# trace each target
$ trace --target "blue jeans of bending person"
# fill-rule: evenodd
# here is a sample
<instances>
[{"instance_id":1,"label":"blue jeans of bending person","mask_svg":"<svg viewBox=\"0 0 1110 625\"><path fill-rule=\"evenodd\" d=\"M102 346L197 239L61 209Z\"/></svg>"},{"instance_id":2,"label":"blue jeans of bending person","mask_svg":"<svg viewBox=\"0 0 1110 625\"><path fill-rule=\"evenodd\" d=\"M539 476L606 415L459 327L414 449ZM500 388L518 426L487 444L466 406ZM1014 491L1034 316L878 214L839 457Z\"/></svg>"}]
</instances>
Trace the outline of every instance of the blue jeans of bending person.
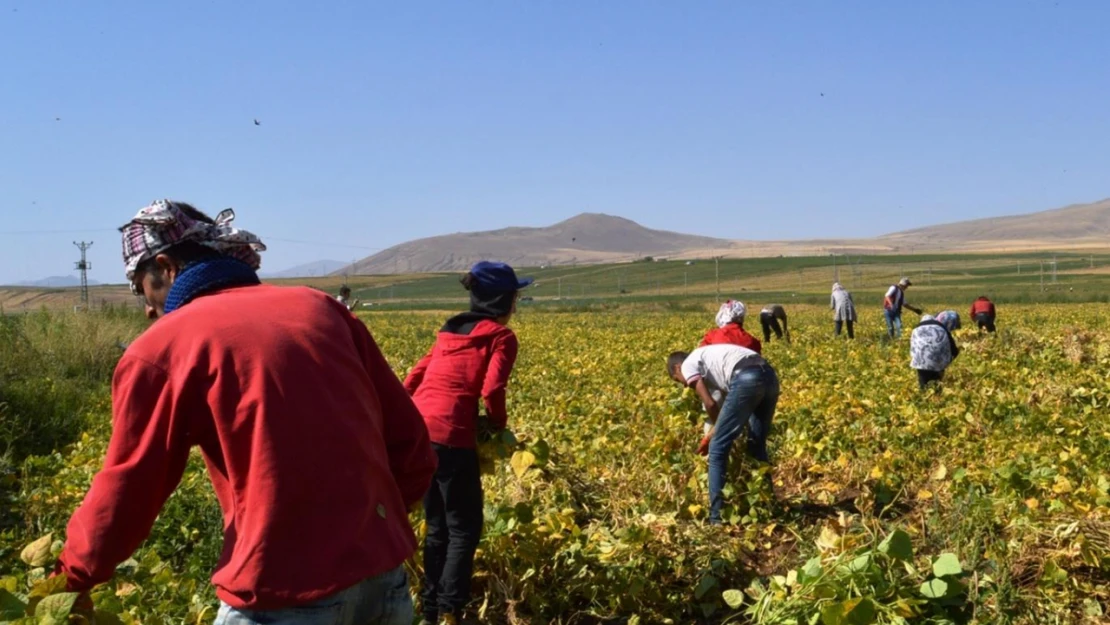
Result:
<instances>
[{"instance_id":1,"label":"blue jeans of bending person","mask_svg":"<svg viewBox=\"0 0 1110 625\"><path fill-rule=\"evenodd\" d=\"M763 462L768 462L767 441L780 392L779 381L775 370L768 364L735 369L730 382L728 393L720 410L714 435L710 442L708 456L709 477L710 523L719 523L730 452L733 444L747 427L747 454L753 458Z\"/></svg>"},{"instance_id":2,"label":"blue jeans of bending person","mask_svg":"<svg viewBox=\"0 0 1110 625\"><path fill-rule=\"evenodd\" d=\"M213 625L411 625L414 613L405 567L401 566L388 572L365 580L349 588L318 601L288 608L272 610L239 610L222 603Z\"/></svg>"},{"instance_id":3,"label":"blue jeans of bending person","mask_svg":"<svg viewBox=\"0 0 1110 625\"><path fill-rule=\"evenodd\" d=\"M902 333L902 326L901 311L884 310L884 314L889 335L892 338L900 337Z\"/></svg>"}]
</instances>

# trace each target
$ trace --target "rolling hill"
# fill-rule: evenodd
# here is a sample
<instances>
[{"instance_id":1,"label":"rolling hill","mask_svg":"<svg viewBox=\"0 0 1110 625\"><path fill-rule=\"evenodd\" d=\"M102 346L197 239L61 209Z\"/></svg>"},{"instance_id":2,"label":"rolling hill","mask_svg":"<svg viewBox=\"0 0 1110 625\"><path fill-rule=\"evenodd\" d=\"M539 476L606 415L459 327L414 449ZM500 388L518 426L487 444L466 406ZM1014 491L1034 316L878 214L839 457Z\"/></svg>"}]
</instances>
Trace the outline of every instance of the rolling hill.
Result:
<instances>
[{"instance_id":1,"label":"rolling hill","mask_svg":"<svg viewBox=\"0 0 1110 625\"><path fill-rule=\"evenodd\" d=\"M629 261L645 257L700 258L718 255L723 257L824 256L831 254L903 254L907 253L1023 251L1110 248L1110 199L1023 215L988 218L919 228L866 239L842 239L782 241L748 241L698 236L650 229L624 218L588 212L548 227L534 228L512 227L493 231L451 234L420 239L398 245L356 262L349 273L368 275L425 273L463 270L479 259L495 259L522 266L589 264Z\"/></svg>"}]
</instances>

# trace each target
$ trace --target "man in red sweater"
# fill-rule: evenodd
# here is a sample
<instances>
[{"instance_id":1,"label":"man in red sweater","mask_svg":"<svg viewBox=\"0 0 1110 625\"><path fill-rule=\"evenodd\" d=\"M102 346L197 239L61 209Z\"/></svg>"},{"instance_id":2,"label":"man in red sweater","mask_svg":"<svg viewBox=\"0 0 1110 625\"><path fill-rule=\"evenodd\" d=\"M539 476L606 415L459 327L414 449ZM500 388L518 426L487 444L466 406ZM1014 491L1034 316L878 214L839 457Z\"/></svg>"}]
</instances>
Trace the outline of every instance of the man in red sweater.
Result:
<instances>
[{"instance_id":1,"label":"man in red sweater","mask_svg":"<svg viewBox=\"0 0 1110 625\"><path fill-rule=\"evenodd\" d=\"M479 262L462 280L470 295L470 311L450 318L439 332L433 348L408 375L404 384L424 416L439 463L433 483L424 500L427 533L424 548L425 581L422 596L424 623L435 624L441 616L448 623L456 623L469 601L474 558L483 527L483 497L477 448L479 432L479 400L484 401L489 430L503 430L507 422L505 391L519 349L515 333L506 326L514 312L519 291L531 284L531 279L519 280L511 267L503 263Z\"/></svg>"},{"instance_id":2,"label":"man in red sweater","mask_svg":"<svg viewBox=\"0 0 1110 625\"><path fill-rule=\"evenodd\" d=\"M973 303L970 310L970 317L977 325L980 330L986 329L990 334L996 331L995 321L996 319L996 311L995 306L991 300L984 296L980 296Z\"/></svg>"},{"instance_id":3,"label":"man in red sweater","mask_svg":"<svg viewBox=\"0 0 1110 625\"><path fill-rule=\"evenodd\" d=\"M216 625L265 623L279 625L310 622L410 624L413 612L404 565L417 544L406 514L426 490L436 466L423 420L364 325L331 297L311 289L261 285L255 272L263 246L256 236L230 226L234 214L226 211L215 221L186 204L161 200L144 209L121 229L128 277L136 294L144 296L153 325L128 347L113 378L113 431L104 465L70 522L58 569L72 591L85 591L104 581L146 538L163 504L180 481L192 447L200 448L224 516L224 547L212 579L222 603Z\"/></svg>"}]
</instances>

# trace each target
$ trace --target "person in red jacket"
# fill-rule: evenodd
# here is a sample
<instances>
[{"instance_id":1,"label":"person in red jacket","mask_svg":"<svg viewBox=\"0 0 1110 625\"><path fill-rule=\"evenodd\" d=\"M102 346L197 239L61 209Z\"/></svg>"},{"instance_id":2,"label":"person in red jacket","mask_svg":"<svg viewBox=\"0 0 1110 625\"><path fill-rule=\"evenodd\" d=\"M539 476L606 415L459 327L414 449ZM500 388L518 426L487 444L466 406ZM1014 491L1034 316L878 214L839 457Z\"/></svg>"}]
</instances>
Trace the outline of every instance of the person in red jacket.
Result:
<instances>
[{"instance_id":1,"label":"person in red jacket","mask_svg":"<svg viewBox=\"0 0 1110 625\"><path fill-rule=\"evenodd\" d=\"M996 331L995 323L996 315L995 305L986 296L981 296L973 302L970 311L970 317L977 325L980 330L986 329L990 334Z\"/></svg>"},{"instance_id":2,"label":"person in red jacket","mask_svg":"<svg viewBox=\"0 0 1110 625\"><path fill-rule=\"evenodd\" d=\"M470 295L470 311L450 318L439 332L432 350L417 363L404 382L424 418L439 462L433 484L424 499L427 532L424 547L425 576L422 597L424 621L435 624L442 615L449 622L456 621L469 601L474 557L483 526L483 498L477 450L479 431L479 400L483 401L490 431L505 429L507 420L505 389L518 352L518 339L506 325L515 311L518 293L532 283L532 279L519 279L507 263L478 262L462 280Z\"/></svg>"},{"instance_id":3,"label":"person in red jacket","mask_svg":"<svg viewBox=\"0 0 1110 625\"><path fill-rule=\"evenodd\" d=\"M742 327L746 313L745 305L741 302L736 300L729 300L722 304L716 316L716 322L718 327L707 332L698 347L702 347L713 344L733 344L761 353L761 342Z\"/></svg>"},{"instance_id":4,"label":"person in red jacket","mask_svg":"<svg viewBox=\"0 0 1110 625\"><path fill-rule=\"evenodd\" d=\"M161 200L141 210L122 230L126 273L134 292L144 298L152 326L127 347L115 371L112 386L113 427L105 462L70 522L56 572L66 577L69 591L83 592L109 579L115 570L146 538L162 506L181 480L192 448L199 446L224 517L224 546L212 578L221 604L216 625L265 623L279 625L324 621L346 625L411 623L413 611L404 564L417 547L407 511L422 499L436 467L424 421L365 326L332 297L311 288L262 285L256 273L264 245L253 235L230 226L234 214L226 210L215 221L188 204Z\"/></svg>"}]
</instances>

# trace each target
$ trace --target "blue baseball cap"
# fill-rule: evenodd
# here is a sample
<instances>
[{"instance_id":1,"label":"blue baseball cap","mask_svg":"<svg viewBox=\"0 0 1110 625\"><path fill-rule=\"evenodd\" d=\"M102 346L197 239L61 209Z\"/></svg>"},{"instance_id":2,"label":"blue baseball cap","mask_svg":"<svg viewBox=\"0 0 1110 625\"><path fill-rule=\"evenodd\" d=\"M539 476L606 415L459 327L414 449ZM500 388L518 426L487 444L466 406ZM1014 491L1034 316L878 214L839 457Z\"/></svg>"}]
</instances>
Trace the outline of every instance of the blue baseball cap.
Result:
<instances>
[{"instance_id":1,"label":"blue baseball cap","mask_svg":"<svg viewBox=\"0 0 1110 625\"><path fill-rule=\"evenodd\" d=\"M512 267L505 263L486 261L480 261L471 268L470 273L474 278L475 284L479 289L494 292L507 292L521 290L533 284L533 278L518 279Z\"/></svg>"}]
</instances>

